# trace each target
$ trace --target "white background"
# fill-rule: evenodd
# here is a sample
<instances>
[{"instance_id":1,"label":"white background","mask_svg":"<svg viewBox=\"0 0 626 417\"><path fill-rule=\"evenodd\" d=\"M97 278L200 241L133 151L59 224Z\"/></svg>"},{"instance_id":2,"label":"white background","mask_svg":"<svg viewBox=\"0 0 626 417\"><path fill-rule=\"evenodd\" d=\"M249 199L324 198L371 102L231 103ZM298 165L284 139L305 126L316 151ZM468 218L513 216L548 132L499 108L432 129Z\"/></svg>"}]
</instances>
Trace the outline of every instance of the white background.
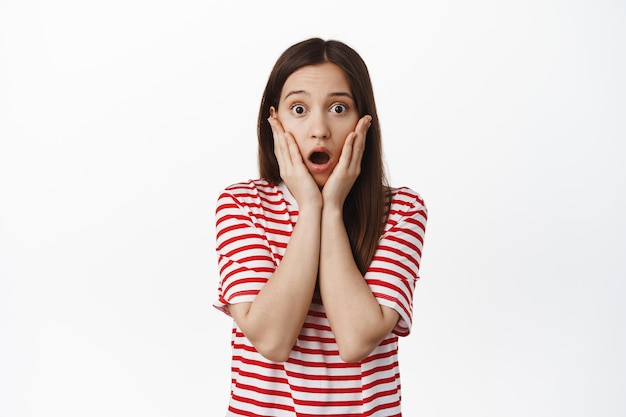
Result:
<instances>
[{"instance_id":1,"label":"white background","mask_svg":"<svg viewBox=\"0 0 626 417\"><path fill-rule=\"evenodd\" d=\"M354 47L368 63L375 89L391 183L413 187L426 199L430 216L416 297L413 334L400 342L405 415L410 416L625 416L626 342L625 330L626 255L626 98L626 3L618 1L502 1L372 2L248 2L110 0L105 2L1 0L0 5L0 416L224 416L228 396L230 320L212 308L218 282L213 231L215 200L221 187L256 176L256 118L260 97L272 65L286 46L312 36L341 39Z\"/></svg>"}]
</instances>

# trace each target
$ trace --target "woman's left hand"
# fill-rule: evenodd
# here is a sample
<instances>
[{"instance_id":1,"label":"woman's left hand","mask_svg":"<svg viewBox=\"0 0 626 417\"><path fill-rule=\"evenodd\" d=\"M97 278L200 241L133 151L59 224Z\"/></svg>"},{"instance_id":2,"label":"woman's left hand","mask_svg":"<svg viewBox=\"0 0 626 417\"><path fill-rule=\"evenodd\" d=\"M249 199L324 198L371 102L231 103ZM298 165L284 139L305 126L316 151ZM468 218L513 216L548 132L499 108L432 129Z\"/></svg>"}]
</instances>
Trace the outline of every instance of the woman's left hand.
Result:
<instances>
[{"instance_id":1,"label":"woman's left hand","mask_svg":"<svg viewBox=\"0 0 626 417\"><path fill-rule=\"evenodd\" d=\"M361 171L361 163L365 147L366 135L371 123L372 117L369 115L364 115L358 122L353 132L349 133L344 143L343 148L338 163L329 177L322 190L322 194L324 207L332 207L342 209L345 200L349 192Z\"/></svg>"}]
</instances>

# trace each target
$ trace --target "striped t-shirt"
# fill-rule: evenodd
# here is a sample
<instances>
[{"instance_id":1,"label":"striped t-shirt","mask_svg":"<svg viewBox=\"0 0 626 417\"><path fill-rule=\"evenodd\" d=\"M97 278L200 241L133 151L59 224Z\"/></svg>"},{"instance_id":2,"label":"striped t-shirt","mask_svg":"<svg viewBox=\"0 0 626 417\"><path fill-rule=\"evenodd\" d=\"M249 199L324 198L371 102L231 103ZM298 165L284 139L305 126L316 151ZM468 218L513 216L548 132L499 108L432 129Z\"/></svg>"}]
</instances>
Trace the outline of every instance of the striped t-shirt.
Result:
<instances>
[{"instance_id":1,"label":"striped t-shirt","mask_svg":"<svg viewBox=\"0 0 626 417\"><path fill-rule=\"evenodd\" d=\"M401 318L394 329L367 358L357 363L343 362L318 293L314 296L305 322L288 359L284 362L271 362L258 353L234 321L232 333L232 372L231 395L227 416L244 416L267 417L359 416L384 417L401 416L401 390L398 359L398 336L408 335L411 327L413 290L417 282L427 215L423 200L417 193L408 188L392 188L388 218L375 255L364 277L380 304L395 309ZM298 216L297 204L284 183L276 186L262 180L252 180L227 187L219 196L216 211L216 248L220 273L219 298L213 306L229 315L228 305L252 301L273 273L283 256Z\"/></svg>"}]
</instances>

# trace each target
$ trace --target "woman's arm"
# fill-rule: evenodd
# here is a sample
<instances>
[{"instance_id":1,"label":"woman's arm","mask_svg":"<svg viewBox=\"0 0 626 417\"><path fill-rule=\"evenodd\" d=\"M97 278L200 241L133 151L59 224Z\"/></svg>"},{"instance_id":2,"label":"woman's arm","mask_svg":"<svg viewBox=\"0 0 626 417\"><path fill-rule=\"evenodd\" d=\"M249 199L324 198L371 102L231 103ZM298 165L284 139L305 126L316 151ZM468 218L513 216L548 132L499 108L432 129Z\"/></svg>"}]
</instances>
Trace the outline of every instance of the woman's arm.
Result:
<instances>
[{"instance_id":1,"label":"woman's arm","mask_svg":"<svg viewBox=\"0 0 626 417\"><path fill-rule=\"evenodd\" d=\"M284 256L274 273L256 296L252 303L231 304L229 308L231 314L243 332L260 354L272 361L281 362L288 358L308 312L316 282L319 256L320 222L320 210L303 210L299 211L299 217L290 239Z\"/></svg>"},{"instance_id":2,"label":"woman's arm","mask_svg":"<svg viewBox=\"0 0 626 417\"><path fill-rule=\"evenodd\" d=\"M357 362L368 356L392 330L398 321L399 315L395 310L380 305L376 299L354 261L341 210L333 209L324 205L322 217L322 231L319 278L321 295L329 321L337 342L342 360L349 362Z\"/></svg>"}]
</instances>

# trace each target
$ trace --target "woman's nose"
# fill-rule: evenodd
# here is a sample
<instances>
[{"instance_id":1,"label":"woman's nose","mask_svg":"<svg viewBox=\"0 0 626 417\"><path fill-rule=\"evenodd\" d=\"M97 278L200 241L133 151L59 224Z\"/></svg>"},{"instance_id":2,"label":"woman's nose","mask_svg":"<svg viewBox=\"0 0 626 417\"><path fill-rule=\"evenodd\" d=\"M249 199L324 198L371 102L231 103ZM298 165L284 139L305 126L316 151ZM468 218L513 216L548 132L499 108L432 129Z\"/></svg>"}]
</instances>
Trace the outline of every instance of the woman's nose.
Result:
<instances>
[{"instance_id":1,"label":"woman's nose","mask_svg":"<svg viewBox=\"0 0 626 417\"><path fill-rule=\"evenodd\" d=\"M317 114L311 114L309 121L310 137L316 139L325 139L330 137L330 131L328 121L323 113L317 112Z\"/></svg>"}]
</instances>

